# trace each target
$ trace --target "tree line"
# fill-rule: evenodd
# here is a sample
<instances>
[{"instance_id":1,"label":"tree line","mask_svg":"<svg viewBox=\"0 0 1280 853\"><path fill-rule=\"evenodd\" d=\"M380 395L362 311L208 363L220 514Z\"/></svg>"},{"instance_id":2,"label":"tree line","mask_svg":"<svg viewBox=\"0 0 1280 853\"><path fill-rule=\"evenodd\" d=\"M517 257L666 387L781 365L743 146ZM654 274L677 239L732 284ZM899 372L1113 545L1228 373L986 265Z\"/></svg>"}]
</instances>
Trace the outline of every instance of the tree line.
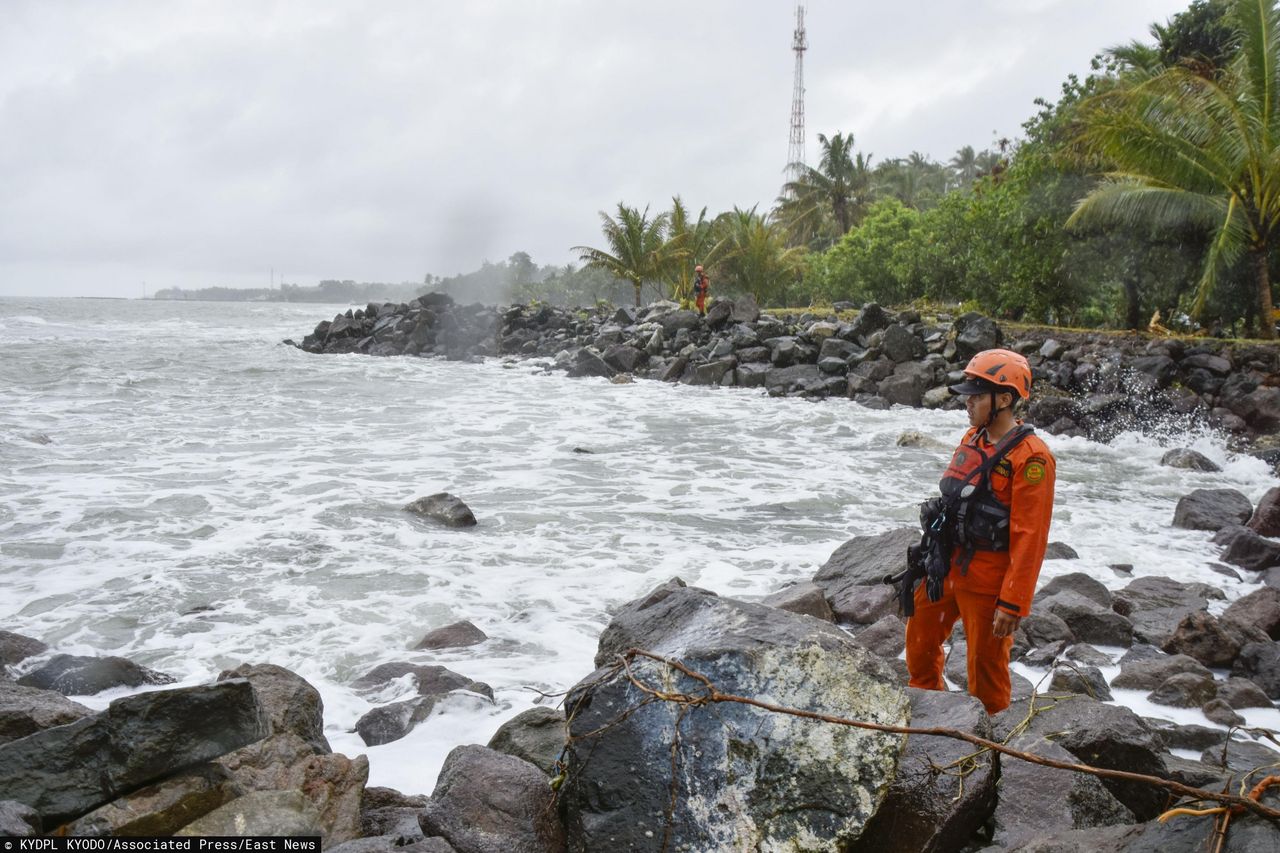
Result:
<instances>
[{"instance_id":1,"label":"tree line","mask_svg":"<svg viewBox=\"0 0 1280 853\"><path fill-rule=\"evenodd\" d=\"M715 293L749 293L769 305L830 304L837 301L903 303L921 299L971 304L1004 318L1056 324L1145 328L1155 319L1171 325L1275 337L1272 284L1276 271L1272 249L1280 219L1280 17L1274 0L1194 0L1185 11L1150 29L1151 40L1114 46L1095 57L1089 76L1065 80L1056 103L1040 99L1019 140L1000 140L985 152L963 147L944 165L919 153L875 163L872 155L857 150L853 133L818 136L821 152L817 166L795 164L772 209L694 214L678 196L667 210L655 213L619 203L615 214L601 213L604 245L574 247L585 265L631 284L632 296L685 297L696 262L710 269Z\"/></svg>"}]
</instances>

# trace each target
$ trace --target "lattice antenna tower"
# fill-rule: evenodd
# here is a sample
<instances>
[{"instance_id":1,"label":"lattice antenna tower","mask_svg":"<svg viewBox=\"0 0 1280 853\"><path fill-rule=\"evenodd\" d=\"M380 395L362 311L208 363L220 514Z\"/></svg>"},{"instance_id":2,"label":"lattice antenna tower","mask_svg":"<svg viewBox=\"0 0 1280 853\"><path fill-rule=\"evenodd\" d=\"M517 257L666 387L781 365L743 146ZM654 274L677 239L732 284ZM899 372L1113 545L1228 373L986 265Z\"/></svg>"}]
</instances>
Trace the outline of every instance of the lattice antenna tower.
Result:
<instances>
[{"instance_id":1,"label":"lattice antenna tower","mask_svg":"<svg viewBox=\"0 0 1280 853\"><path fill-rule=\"evenodd\" d=\"M807 41L804 20L805 9L803 4L798 2L796 8L796 25L793 35L792 49L795 53L795 63L790 130L790 141L786 171L791 178L798 178L806 162L805 146L804 109L803 59L807 46Z\"/></svg>"}]
</instances>

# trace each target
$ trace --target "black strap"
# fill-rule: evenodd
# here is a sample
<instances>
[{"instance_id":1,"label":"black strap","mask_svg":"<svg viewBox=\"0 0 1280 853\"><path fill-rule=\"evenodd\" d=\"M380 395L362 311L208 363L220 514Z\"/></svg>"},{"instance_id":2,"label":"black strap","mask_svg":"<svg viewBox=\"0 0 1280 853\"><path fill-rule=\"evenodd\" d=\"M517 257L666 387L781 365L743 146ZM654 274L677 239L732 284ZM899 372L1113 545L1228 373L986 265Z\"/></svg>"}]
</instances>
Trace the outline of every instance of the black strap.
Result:
<instances>
[{"instance_id":1,"label":"black strap","mask_svg":"<svg viewBox=\"0 0 1280 853\"><path fill-rule=\"evenodd\" d=\"M962 494L965 488L972 485L976 488L989 489L989 475L991 470L1015 447L1035 431L1031 426L1019 424L1003 436L993 449L991 456L982 463L970 476L952 498L954 502L948 505L948 510L953 510L962 499ZM962 551L959 561L961 572L965 573L976 549L971 542L965 541L962 545ZM958 520L957 530L962 534L965 519L962 515ZM976 484L972 482L976 474L979 478Z\"/></svg>"}]
</instances>

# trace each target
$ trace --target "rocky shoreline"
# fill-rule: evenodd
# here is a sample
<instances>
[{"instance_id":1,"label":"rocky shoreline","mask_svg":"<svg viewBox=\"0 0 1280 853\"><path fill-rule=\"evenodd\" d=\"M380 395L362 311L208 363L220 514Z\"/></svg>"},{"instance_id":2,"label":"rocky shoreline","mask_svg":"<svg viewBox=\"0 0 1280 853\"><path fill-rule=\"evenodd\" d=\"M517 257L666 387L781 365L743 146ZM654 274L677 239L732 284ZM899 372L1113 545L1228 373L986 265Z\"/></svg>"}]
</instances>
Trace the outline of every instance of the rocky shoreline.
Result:
<instances>
[{"instance_id":1,"label":"rocky shoreline","mask_svg":"<svg viewBox=\"0 0 1280 853\"><path fill-rule=\"evenodd\" d=\"M793 709L895 726L942 727L1046 758L1148 776L1208 791L1245 791L1280 763L1267 732L1248 728L1242 710L1277 707L1280 681L1280 493L1277 487L1255 507L1238 491L1196 490L1179 501L1171 526L1216 532L1229 573L1260 586L1227 606L1217 587L1145 575L1114 591L1085 573L1061 574L1039 588L1032 613L1018 626L1012 658L1043 676L1037 685L1015 675L1014 706L992 718L965 692L964 635L959 625L951 640L947 677L961 690L934 692L905 688L904 626L883 576L899 571L918 532L910 528L848 540L809 581L785 588L759 603L731 600L674 579L618 609L600 638L595 664L559 707L540 706L508 721L487 745L460 745L450 753L429 798L367 786L368 759L334 754L325 737L321 696L305 679L271 664L241 665L205 685L132 694L96 713L70 699L118 687L165 686L172 678L123 659L62 656L35 639L0 630L0 836L312 835L340 853L467 853L650 850L1009 851L1198 851L1215 830L1212 816L1156 817L1187 800L1165 788L1133 779L1102 778L1027 762L943 737L862 731L748 706L706 703L707 687ZM355 725L367 744L390 742L425 724L435 701L456 691L492 700L491 688L428 661L433 650L475 643L484 633L464 622L428 633L405 662L378 665L351 685L370 696L411 675L417 696L377 707ZM1233 816L1223 851L1278 849L1280 826L1248 812ZM471 511L454 496L436 495L405 507L452 525ZM1112 690L1138 691L1171 717L1142 716L1112 700ZM1208 724L1184 724L1173 719L1198 708ZM1261 804L1280 809L1280 788L1261 792ZM1053 543L1050 559L1073 559L1069 545ZM677 660L695 675L673 669L661 659Z\"/></svg>"},{"instance_id":2,"label":"rocky shoreline","mask_svg":"<svg viewBox=\"0 0 1280 853\"><path fill-rule=\"evenodd\" d=\"M572 376L598 376L620 381L633 377L707 386L758 388L773 396L851 399L865 406L959 407L948 391L973 353L1001 345L1027 355L1036 380L1026 420L1053 434L1081 435L1105 442L1124 430L1157 431L1171 427L1212 427L1227 435L1233 444L1280 465L1280 346L1215 340L1090 333L1042 328L1008 329L979 314L923 316L913 309L894 313L874 304L836 314L775 315L762 312L750 298L714 303L705 318L666 301L641 308L561 309L545 305L518 305L502 308L457 304L446 294L428 294L410 303L369 305L320 323L298 346L312 353L430 356L461 360L495 357L539 358Z\"/></svg>"}]
</instances>

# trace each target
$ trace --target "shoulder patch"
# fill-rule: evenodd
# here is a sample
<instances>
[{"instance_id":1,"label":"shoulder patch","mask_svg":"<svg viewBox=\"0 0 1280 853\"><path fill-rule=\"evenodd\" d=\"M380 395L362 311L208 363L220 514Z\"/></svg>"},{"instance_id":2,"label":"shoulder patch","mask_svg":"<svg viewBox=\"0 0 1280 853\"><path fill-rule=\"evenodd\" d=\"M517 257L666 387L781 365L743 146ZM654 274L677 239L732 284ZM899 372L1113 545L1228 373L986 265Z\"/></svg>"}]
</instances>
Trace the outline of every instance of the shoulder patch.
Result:
<instances>
[{"instance_id":1,"label":"shoulder patch","mask_svg":"<svg viewBox=\"0 0 1280 853\"><path fill-rule=\"evenodd\" d=\"M1025 461L1029 464L1033 463L1037 463L1043 466L1043 465L1047 464L1047 459L1042 456L1036 455L1032 455Z\"/></svg>"},{"instance_id":2,"label":"shoulder patch","mask_svg":"<svg viewBox=\"0 0 1280 853\"><path fill-rule=\"evenodd\" d=\"M1038 484L1044 480L1046 475L1046 471L1044 462L1039 460L1033 460L1028 462L1023 471L1024 479L1029 483L1033 484Z\"/></svg>"},{"instance_id":3,"label":"shoulder patch","mask_svg":"<svg viewBox=\"0 0 1280 853\"><path fill-rule=\"evenodd\" d=\"M994 466L993 473L1006 477L1010 477L1012 474L1012 465L1008 459L1002 459Z\"/></svg>"}]
</instances>

